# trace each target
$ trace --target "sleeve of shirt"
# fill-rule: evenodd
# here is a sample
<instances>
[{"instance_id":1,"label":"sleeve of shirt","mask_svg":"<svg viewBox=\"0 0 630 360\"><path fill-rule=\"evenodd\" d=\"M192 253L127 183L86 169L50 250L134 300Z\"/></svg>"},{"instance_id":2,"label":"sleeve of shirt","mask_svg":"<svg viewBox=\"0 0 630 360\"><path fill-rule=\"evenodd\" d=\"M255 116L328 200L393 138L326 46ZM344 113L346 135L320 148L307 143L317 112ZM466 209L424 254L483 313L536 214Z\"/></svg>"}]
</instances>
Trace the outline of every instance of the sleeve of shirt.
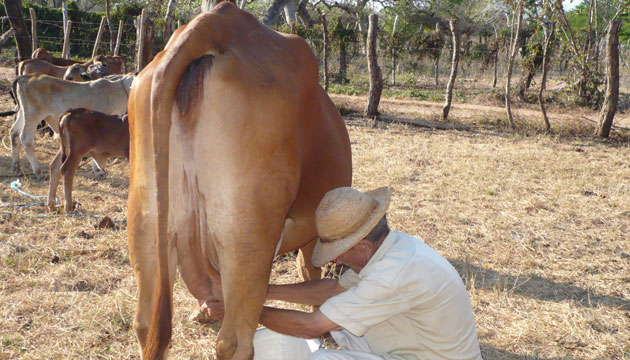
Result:
<instances>
[{"instance_id":1,"label":"sleeve of shirt","mask_svg":"<svg viewBox=\"0 0 630 360\"><path fill-rule=\"evenodd\" d=\"M339 285L347 289L349 289L355 285L360 281L360 279L358 275L355 271L351 269L347 269L339 278L338 281Z\"/></svg>"},{"instance_id":2,"label":"sleeve of shirt","mask_svg":"<svg viewBox=\"0 0 630 360\"><path fill-rule=\"evenodd\" d=\"M352 287L346 291L329 299L320 307L320 311L329 319L357 336L361 336L365 334L369 328L388 319L393 316L407 310L411 307L408 297L403 295L401 289L395 287L382 281L367 279L362 279L357 285Z\"/></svg>"}]
</instances>

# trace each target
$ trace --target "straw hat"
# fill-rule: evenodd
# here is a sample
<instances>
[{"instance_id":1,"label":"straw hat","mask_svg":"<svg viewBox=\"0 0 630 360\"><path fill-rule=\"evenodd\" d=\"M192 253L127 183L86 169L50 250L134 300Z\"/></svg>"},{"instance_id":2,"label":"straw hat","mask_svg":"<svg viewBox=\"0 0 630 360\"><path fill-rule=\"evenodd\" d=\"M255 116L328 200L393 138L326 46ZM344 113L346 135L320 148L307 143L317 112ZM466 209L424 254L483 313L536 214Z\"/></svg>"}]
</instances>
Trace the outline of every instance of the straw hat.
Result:
<instances>
[{"instance_id":1,"label":"straw hat","mask_svg":"<svg viewBox=\"0 0 630 360\"><path fill-rule=\"evenodd\" d=\"M390 202L391 194L389 188L383 187L363 193L349 187L341 187L330 191L324 196L317 208L315 214L317 230L320 237L316 244L312 258L313 265L319 267L343 254L363 239L377 224L387 211Z\"/></svg>"}]
</instances>

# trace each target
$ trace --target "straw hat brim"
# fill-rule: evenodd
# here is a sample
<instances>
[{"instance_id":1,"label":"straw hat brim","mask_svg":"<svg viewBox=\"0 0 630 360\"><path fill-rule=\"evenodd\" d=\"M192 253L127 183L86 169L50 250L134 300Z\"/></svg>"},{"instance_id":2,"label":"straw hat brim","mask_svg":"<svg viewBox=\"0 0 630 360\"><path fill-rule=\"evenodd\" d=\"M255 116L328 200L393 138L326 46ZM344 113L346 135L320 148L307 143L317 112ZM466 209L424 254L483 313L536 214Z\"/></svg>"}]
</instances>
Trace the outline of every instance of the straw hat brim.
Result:
<instances>
[{"instance_id":1,"label":"straw hat brim","mask_svg":"<svg viewBox=\"0 0 630 360\"><path fill-rule=\"evenodd\" d=\"M385 214L389 206L391 197L391 193L388 187L384 187L376 189L364 193L372 197L378 202L378 206L374 210L369 218L362 225L349 235L343 238L328 242L322 242L320 238L318 239L313 252L312 261L314 266L320 267L338 257L346 252L363 239L378 223Z\"/></svg>"}]
</instances>

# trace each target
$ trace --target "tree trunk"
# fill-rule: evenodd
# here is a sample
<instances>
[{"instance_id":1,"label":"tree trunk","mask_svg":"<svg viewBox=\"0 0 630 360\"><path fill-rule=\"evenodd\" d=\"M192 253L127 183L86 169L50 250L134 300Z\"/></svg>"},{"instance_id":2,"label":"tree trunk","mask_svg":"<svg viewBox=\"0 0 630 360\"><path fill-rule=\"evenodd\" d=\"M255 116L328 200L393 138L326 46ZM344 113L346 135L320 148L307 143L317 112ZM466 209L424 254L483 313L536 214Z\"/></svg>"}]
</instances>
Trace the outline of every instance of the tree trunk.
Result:
<instances>
[{"instance_id":1,"label":"tree trunk","mask_svg":"<svg viewBox=\"0 0 630 360\"><path fill-rule=\"evenodd\" d=\"M263 24L269 27L276 25L282 10L288 2L290 0L273 0L267 10L262 20Z\"/></svg>"},{"instance_id":2,"label":"tree trunk","mask_svg":"<svg viewBox=\"0 0 630 360\"><path fill-rule=\"evenodd\" d=\"M327 25L326 15L325 13L321 15L321 19L323 28L323 63L324 85L324 89L328 92L329 84L328 61L329 41Z\"/></svg>"},{"instance_id":3,"label":"tree trunk","mask_svg":"<svg viewBox=\"0 0 630 360\"><path fill-rule=\"evenodd\" d=\"M378 107L383 87L383 82L381 70L378 64L377 57L377 52L378 20L378 15L374 14L369 15L369 25L367 41L367 58L370 75L370 85L368 103L365 112L365 116L379 116Z\"/></svg>"},{"instance_id":4,"label":"tree trunk","mask_svg":"<svg viewBox=\"0 0 630 360\"><path fill-rule=\"evenodd\" d=\"M499 38L498 33L496 26L494 27L495 37L495 38L497 42L497 47L496 52L494 56L493 63L494 68L493 83L493 88L496 88L497 83L498 63L500 48Z\"/></svg>"},{"instance_id":5,"label":"tree trunk","mask_svg":"<svg viewBox=\"0 0 630 360\"><path fill-rule=\"evenodd\" d=\"M178 1L175 0L169 0L165 16L164 25L163 31L165 44L167 43L170 38L170 37L174 30L173 27L173 14Z\"/></svg>"},{"instance_id":6,"label":"tree trunk","mask_svg":"<svg viewBox=\"0 0 630 360\"><path fill-rule=\"evenodd\" d=\"M614 20L609 26L606 49L606 67L607 83L606 94L600 117L599 126L596 133L599 136L605 138L609 137L610 131L617 108L619 93L619 39L620 21Z\"/></svg>"},{"instance_id":7,"label":"tree trunk","mask_svg":"<svg viewBox=\"0 0 630 360\"><path fill-rule=\"evenodd\" d=\"M338 82L341 83L346 83L347 81L346 77L347 71L347 50L346 45L347 47L346 41L342 38L340 42L339 57L339 67Z\"/></svg>"},{"instance_id":8,"label":"tree trunk","mask_svg":"<svg viewBox=\"0 0 630 360\"><path fill-rule=\"evenodd\" d=\"M516 26L516 30L513 22L512 29L510 53L506 78L505 95L505 105L511 127L514 129L516 128L511 109L511 96L510 92L512 72L515 58L519 47L518 44L520 40L520 31L522 23L523 13L523 0L519 0L516 11L514 15L517 19Z\"/></svg>"},{"instance_id":9,"label":"tree trunk","mask_svg":"<svg viewBox=\"0 0 630 360\"><path fill-rule=\"evenodd\" d=\"M536 73L543 63L543 47L541 43L538 43L532 47L532 55L533 57L530 63L529 59L525 64L518 83L518 95L521 100L525 100L525 93L527 89L531 86L531 83Z\"/></svg>"},{"instance_id":10,"label":"tree trunk","mask_svg":"<svg viewBox=\"0 0 630 360\"><path fill-rule=\"evenodd\" d=\"M393 26L392 33L391 41L392 53L392 85L396 86L396 68L397 52L395 38L396 34L396 30L399 17L396 15Z\"/></svg>"},{"instance_id":11,"label":"tree trunk","mask_svg":"<svg viewBox=\"0 0 630 360\"><path fill-rule=\"evenodd\" d=\"M33 8L29 8L30 17L31 21L31 31L32 49L36 49L38 48L37 29L37 23L35 11Z\"/></svg>"},{"instance_id":12,"label":"tree trunk","mask_svg":"<svg viewBox=\"0 0 630 360\"><path fill-rule=\"evenodd\" d=\"M105 0L106 10L106 15L107 25L110 33L109 52L110 56L114 51L114 30L111 23L110 12L110 0Z\"/></svg>"},{"instance_id":13,"label":"tree trunk","mask_svg":"<svg viewBox=\"0 0 630 360\"><path fill-rule=\"evenodd\" d=\"M452 100L453 90L455 83L457 75L458 66L460 55L460 35L458 27L457 20L452 17L449 22L450 27L452 35L452 52L453 52L450 75L446 90L445 101L443 109L442 120L447 122Z\"/></svg>"},{"instance_id":14,"label":"tree trunk","mask_svg":"<svg viewBox=\"0 0 630 360\"><path fill-rule=\"evenodd\" d=\"M15 30L15 35L18 55L17 56L16 63L30 58L33 51L31 44L31 40L22 13L22 4L21 0L5 0L4 3L6 12L8 16L11 25Z\"/></svg>"},{"instance_id":15,"label":"tree trunk","mask_svg":"<svg viewBox=\"0 0 630 360\"><path fill-rule=\"evenodd\" d=\"M543 95L546 85L547 76L549 64L549 60L551 51L551 47L555 33L555 22L551 24L551 28L549 31L545 31L545 38L543 48L542 76L539 90L538 95L538 100L545 125L547 131L551 130L551 127L544 103Z\"/></svg>"},{"instance_id":16,"label":"tree trunk","mask_svg":"<svg viewBox=\"0 0 630 360\"><path fill-rule=\"evenodd\" d=\"M298 5L297 12L298 16L299 16L305 26L309 28L313 26L314 22L309 13L306 7L308 3L308 0L301 0Z\"/></svg>"},{"instance_id":17,"label":"tree trunk","mask_svg":"<svg viewBox=\"0 0 630 360\"><path fill-rule=\"evenodd\" d=\"M297 20L297 7L296 0L287 0L287 1L284 7L284 11L286 20L292 29L292 34L295 33L293 29L296 24Z\"/></svg>"}]
</instances>

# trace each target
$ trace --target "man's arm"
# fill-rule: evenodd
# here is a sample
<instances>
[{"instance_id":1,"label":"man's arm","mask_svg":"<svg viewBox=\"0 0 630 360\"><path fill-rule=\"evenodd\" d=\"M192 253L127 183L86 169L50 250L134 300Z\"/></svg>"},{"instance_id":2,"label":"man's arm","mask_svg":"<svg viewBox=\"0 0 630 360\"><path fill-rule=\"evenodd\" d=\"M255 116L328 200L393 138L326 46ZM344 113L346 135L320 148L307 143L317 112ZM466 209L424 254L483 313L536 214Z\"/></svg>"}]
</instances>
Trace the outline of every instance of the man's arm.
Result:
<instances>
[{"instance_id":1,"label":"man's arm","mask_svg":"<svg viewBox=\"0 0 630 360\"><path fill-rule=\"evenodd\" d=\"M312 313L303 312L294 310L281 309L264 306L259 322L268 328L277 332L284 334L302 338L315 338L323 335L330 331L343 329L339 325L327 318L323 313L318 310Z\"/></svg>"},{"instance_id":2,"label":"man's arm","mask_svg":"<svg viewBox=\"0 0 630 360\"><path fill-rule=\"evenodd\" d=\"M269 285L267 300L278 300L295 303L309 305L319 306L332 297L347 290L347 289L340 285L337 279L319 279L295 284L277 285Z\"/></svg>"}]
</instances>

